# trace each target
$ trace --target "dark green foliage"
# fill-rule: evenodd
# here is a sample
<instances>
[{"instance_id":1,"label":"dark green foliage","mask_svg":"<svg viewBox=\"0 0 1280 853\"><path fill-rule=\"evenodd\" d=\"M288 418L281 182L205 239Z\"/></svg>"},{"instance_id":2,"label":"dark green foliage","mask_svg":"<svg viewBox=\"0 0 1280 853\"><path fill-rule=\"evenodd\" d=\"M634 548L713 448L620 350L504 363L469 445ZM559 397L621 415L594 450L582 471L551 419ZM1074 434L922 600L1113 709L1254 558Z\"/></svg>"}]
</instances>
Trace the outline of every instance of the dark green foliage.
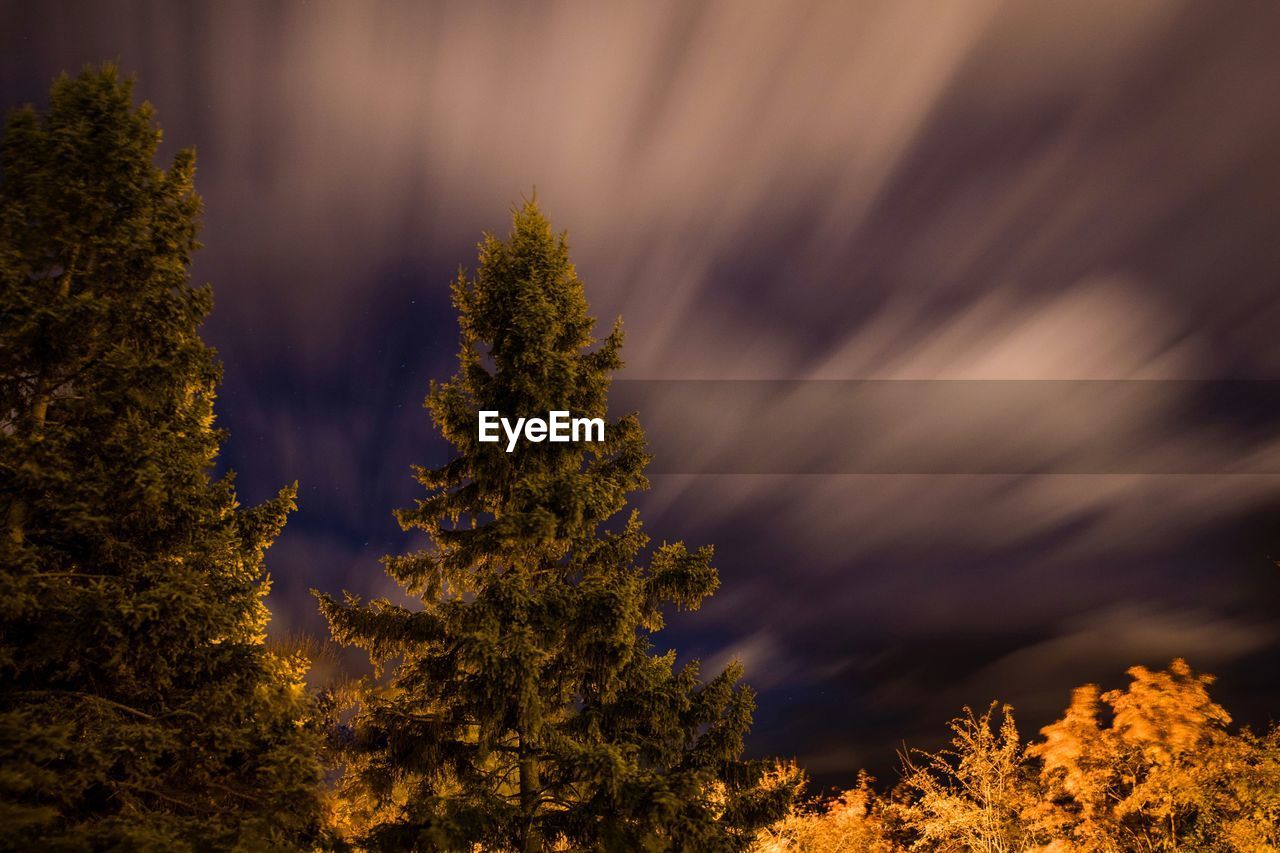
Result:
<instances>
[{"instance_id":1,"label":"dark green foliage","mask_svg":"<svg viewBox=\"0 0 1280 853\"><path fill-rule=\"evenodd\" d=\"M133 107L131 86L110 67L55 82L45 115L28 108L12 115L5 130L0 201L0 566L0 847L83 849L285 848L309 842L317 825L315 735L301 724L309 707L300 683L303 661L274 655L265 648L263 553L294 505L292 488L257 509L240 510L229 478L214 482L209 475L221 438L211 425L219 366L196 332L211 306L211 292L187 282L201 202L193 190L194 154L181 151L166 171L152 166L159 138L149 106Z\"/></svg>"},{"instance_id":2,"label":"dark green foliage","mask_svg":"<svg viewBox=\"0 0 1280 853\"><path fill-rule=\"evenodd\" d=\"M787 794L757 788L761 768L739 760L754 704L736 666L702 683L696 662L676 670L674 654L655 655L649 636L662 627L664 606L695 609L718 585L710 547L690 551L680 542L650 550L636 512L614 526L604 523L625 508L629 493L647 487L645 437L634 415L609 423L604 444L521 443L509 454L504 443L478 443L477 411L498 409L505 417L541 416L552 410L604 417L611 373L620 367L621 329L594 342L593 323L563 235L555 235L533 202L516 211L508 239L485 238L475 279L460 275L452 290L462 329L458 372L449 383L432 386L426 405L457 456L440 469L415 471L428 495L398 516L402 526L427 531L433 547L384 561L390 575L423 602L421 609L319 597L336 639L368 649L375 662L396 664L388 686L370 686L353 725L348 770L353 832L378 849L484 849L727 850L744 848L751 829L781 814Z\"/></svg>"}]
</instances>

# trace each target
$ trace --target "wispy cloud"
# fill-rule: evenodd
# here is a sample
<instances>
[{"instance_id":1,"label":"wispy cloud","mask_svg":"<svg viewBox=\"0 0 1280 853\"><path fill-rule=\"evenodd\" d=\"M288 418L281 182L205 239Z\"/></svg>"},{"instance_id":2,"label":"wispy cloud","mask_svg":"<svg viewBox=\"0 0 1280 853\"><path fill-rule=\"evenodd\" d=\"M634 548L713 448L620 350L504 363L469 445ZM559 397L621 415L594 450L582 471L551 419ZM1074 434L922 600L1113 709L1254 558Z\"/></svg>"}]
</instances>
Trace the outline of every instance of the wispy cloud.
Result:
<instances>
[{"instance_id":1,"label":"wispy cloud","mask_svg":"<svg viewBox=\"0 0 1280 853\"><path fill-rule=\"evenodd\" d=\"M356 4L331 1L301 4L50 3L0 6L0 91L11 102L38 98L54 73L112 57L140 75L141 92L157 104L170 146L197 145L208 219L197 274L215 283L219 306L207 330L229 363L220 414L234 435L227 452L250 499L298 477L303 509L271 556L281 628L314 620L307 586L383 590L376 554L404 545L388 513L414 494L406 466L442 455L419 404L428 377L448 374L455 342L445 285L484 229L504 230L506 207L535 186L554 222L566 226L596 314L627 319L629 379L1195 379L1280 377L1277 223L1280 215L1280 112L1274 99L1280 7L1162 1L976 2L527 4L485 3ZM947 631L958 698L1016 676L1026 691L1066 689L1056 660L1094 661L1100 635L1124 655L1175 653L1219 634L1232 661L1275 639L1242 612L1261 598L1245 581L1265 549L1209 560L1240 519L1276 498L1274 477L661 477L645 502L658 535L718 542L725 587L702 614L674 619L671 637L710 656L742 655L756 681L776 692L838 683L851 731L823 741L834 761L860 757L889 682L906 684L903 702L927 705L934 669L901 661L893 678L876 668L900 649L925 650ZM1163 407L1080 413L1078 422L1028 431L1046 455L1098 417L1157 432L1142 452L1161 462L1217 463L1231 437L1187 427L1173 385ZM870 434L847 451L890 454L903 440L956 442L945 421L919 422L920 435ZM768 744L793 743L765 725Z\"/></svg>"}]
</instances>

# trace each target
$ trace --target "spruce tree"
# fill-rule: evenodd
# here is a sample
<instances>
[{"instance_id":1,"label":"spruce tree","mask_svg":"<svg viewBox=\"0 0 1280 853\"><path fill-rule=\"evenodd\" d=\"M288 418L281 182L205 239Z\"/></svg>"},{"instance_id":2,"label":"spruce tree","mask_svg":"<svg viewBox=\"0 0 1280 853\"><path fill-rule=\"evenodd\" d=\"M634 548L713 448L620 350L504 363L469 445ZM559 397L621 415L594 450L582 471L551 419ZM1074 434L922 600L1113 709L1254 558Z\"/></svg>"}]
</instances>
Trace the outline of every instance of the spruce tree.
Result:
<instances>
[{"instance_id":1,"label":"spruce tree","mask_svg":"<svg viewBox=\"0 0 1280 853\"><path fill-rule=\"evenodd\" d=\"M508 239L484 238L474 279L460 273L452 289L461 332L458 372L447 384L432 384L425 406L457 455L441 468L414 470L427 495L396 515L404 528L426 531L430 548L384 559L386 570L421 606L319 596L336 640L366 649L376 664L395 667L389 679L370 683L348 732L347 794L365 809L362 842L376 849L460 849L741 850L753 828L781 813L786 793L758 786L762 767L740 759L754 704L736 664L703 683L696 661L676 669L674 652L656 653L651 639L669 606L694 610L718 585L710 547L690 550L677 541L650 548L636 511L620 517L631 493L646 487L646 438L635 415L609 422L604 443L499 443L478 442L478 410L496 410L511 418L564 410L579 416L604 418L611 374L621 367L621 324L599 342L563 234L555 235L533 201L516 210Z\"/></svg>"},{"instance_id":2,"label":"spruce tree","mask_svg":"<svg viewBox=\"0 0 1280 853\"><path fill-rule=\"evenodd\" d=\"M258 508L240 509L230 478L210 474L221 438L211 423L220 367L196 331L211 307L211 291L188 283L200 204L193 188L194 154L180 151L167 170L153 165L160 136L149 105L133 106L132 85L109 66L55 82L46 112L21 109L5 125L0 190L0 558L0 847L7 849L266 849L311 844L318 822L316 734L303 724L308 708L300 680L302 661L273 654L263 645L266 619L263 553L294 504L292 487Z\"/></svg>"}]
</instances>

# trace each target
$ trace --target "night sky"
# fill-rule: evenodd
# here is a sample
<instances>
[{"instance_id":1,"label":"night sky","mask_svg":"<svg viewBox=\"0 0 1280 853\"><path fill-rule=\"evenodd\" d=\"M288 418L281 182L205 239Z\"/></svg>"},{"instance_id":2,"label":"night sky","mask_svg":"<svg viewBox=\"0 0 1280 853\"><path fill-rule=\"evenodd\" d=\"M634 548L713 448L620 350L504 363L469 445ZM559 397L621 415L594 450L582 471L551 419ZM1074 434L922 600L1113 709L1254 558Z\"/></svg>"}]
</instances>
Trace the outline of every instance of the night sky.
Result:
<instances>
[{"instance_id":1,"label":"night sky","mask_svg":"<svg viewBox=\"0 0 1280 853\"><path fill-rule=\"evenodd\" d=\"M1159 404L1087 406L1022 433L1043 465L995 473L907 473L869 463L907 439L967 454L950 418L928 406L848 437L838 448L878 474L697 472L701 445L667 447L674 464L638 502L654 537L716 544L722 589L700 613L675 617L660 641L713 664L740 657L761 697L751 751L798 757L821 782L848 782L862 765L887 776L899 745L935 746L961 705L1012 702L1027 735L1056 716L1076 684L1121 685L1128 665L1164 666L1176 655L1221 677L1215 695L1243 722L1266 723L1280 704L1280 476L1274 420L1241 434L1191 417L1207 385L1168 380L1280 380L1280 3L906 1L843 3L94 3L0 2L0 102L40 104L58 72L115 59L157 107L167 153L194 144L207 213L195 279L214 283L217 307L204 332L226 365L218 418L231 435L222 457L251 503L298 479L301 507L271 553L273 634L325 631L307 589L395 595L377 557L415 545L390 516L418 493L408 465L441 463L448 453L420 405L430 379L450 376L457 340L447 285L485 230L506 233L510 207L532 193L569 240L596 317L626 319L625 380L1149 380ZM1054 468L1065 433L1131 437L1121 451L1160 459L1155 468L1083 473Z\"/></svg>"}]
</instances>

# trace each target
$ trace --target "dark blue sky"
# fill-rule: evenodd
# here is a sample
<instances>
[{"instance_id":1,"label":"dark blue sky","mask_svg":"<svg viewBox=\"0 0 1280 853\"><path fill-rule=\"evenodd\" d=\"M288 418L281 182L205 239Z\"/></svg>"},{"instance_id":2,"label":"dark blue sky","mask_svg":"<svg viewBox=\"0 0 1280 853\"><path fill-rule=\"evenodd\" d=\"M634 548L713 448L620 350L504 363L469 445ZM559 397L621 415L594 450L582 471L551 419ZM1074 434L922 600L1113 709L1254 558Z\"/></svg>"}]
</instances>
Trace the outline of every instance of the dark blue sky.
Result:
<instances>
[{"instance_id":1,"label":"dark blue sky","mask_svg":"<svg viewBox=\"0 0 1280 853\"><path fill-rule=\"evenodd\" d=\"M421 404L428 380L450 375L456 338L446 287L485 229L505 231L509 206L534 187L553 223L566 228L596 316L627 320L627 379L1280 379L1280 100L1280 7L1273 3L1083 2L971 2L524 4L0 3L0 93L6 106L40 100L53 75L111 58L136 74L173 147L196 145L207 218L195 276L214 283L218 306L205 331L227 365L218 416L232 436L223 455L250 502L297 478L302 507L271 554L273 632L323 631L307 588L389 593L377 556L409 546L390 514L416 494L407 466L445 458ZM1141 447L1165 470L1222 470L1222 475L661 475L640 502L654 536L717 545L723 589L702 612L674 619L664 641L716 662L740 656L761 693L753 750L798 756L824 780L848 780L861 764L885 770L901 742L930 746L962 704L1009 700L1030 732L1066 705L1070 687L1088 680L1117 685L1130 664L1164 665L1175 655L1222 676L1217 694L1240 718L1260 723L1280 707L1279 479L1240 471L1277 470L1280 443L1189 425L1182 384L1170 383L1160 406L1079 411L1079 421L1027 424L1032 450L1052 459L1063 431L1155 436ZM953 442L948 420L924 411L918 424L886 423L841 449L873 459L910 441Z\"/></svg>"}]
</instances>

